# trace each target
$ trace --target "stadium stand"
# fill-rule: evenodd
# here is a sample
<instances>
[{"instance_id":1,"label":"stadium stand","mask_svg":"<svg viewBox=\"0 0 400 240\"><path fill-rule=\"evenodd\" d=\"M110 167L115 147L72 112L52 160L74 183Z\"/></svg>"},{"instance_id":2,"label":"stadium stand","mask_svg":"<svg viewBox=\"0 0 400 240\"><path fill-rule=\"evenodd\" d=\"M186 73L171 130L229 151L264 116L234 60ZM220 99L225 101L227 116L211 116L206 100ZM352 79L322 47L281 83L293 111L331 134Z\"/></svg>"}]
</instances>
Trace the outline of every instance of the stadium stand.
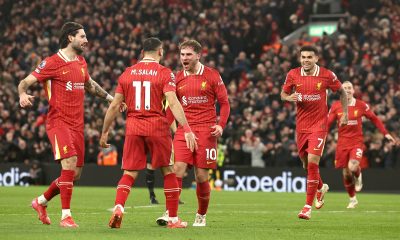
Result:
<instances>
[{"instance_id":1,"label":"stadium stand","mask_svg":"<svg viewBox=\"0 0 400 240\"><path fill-rule=\"evenodd\" d=\"M35 159L45 162L52 162L52 156L44 125L47 106L42 87L38 85L30 90L36 98L33 108L25 110L18 106L17 84L37 66L43 58L57 51L58 47L57 31L65 21L72 20L82 23L85 27L90 46L85 55L92 78L107 90L112 92L116 85L117 78L122 71L140 58L140 44L145 37L156 36L165 42L165 57L163 64L175 70L179 70L179 59L177 45L186 38L194 38L203 44L204 63L219 70L227 87L232 109L229 123L221 141L226 147L226 165L251 165L251 154L243 151L243 144L250 144L256 139L261 139L263 164L256 166L300 166L294 139L295 110L293 105L284 103L280 99L280 88L289 69L298 66L297 51L301 45L314 43L319 48L321 55L320 64L333 70L342 81L349 80L354 84L357 97L371 104L372 109L382 119L388 130L400 137L400 7L397 0L342 0L342 10L348 17L339 20L337 37L325 35L319 39L308 39L306 33L300 40L289 46L280 44L283 37L306 23L317 1L311 0L277 0L237 1L232 0L220 1L205 0L201 1L160 0L156 1L76 1L54 0L22 1L2 0L0 4L0 35L0 84L0 162L22 162ZM370 167L399 167L400 149L382 140L382 137L370 123L365 123L366 154ZM96 101L87 94L85 106L86 163L95 163L99 152L98 142L107 103ZM124 119L121 115L114 124L111 143L116 146L120 159L124 137ZM335 147L335 135L330 134L321 166L332 167Z\"/></svg>"}]
</instances>

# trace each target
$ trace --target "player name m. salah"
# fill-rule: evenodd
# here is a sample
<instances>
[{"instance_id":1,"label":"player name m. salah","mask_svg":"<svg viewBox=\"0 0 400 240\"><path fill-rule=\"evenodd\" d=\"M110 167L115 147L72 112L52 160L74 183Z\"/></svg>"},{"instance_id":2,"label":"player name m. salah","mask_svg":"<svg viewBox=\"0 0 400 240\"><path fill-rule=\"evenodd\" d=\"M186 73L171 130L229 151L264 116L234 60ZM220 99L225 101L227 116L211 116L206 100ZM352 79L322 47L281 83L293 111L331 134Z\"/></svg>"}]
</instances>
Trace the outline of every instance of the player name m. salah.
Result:
<instances>
[{"instance_id":1,"label":"player name m. salah","mask_svg":"<svg viewBox=\"0 0 400 240\"><path fill-rule=\"evenodd\" d=\"M157 71L150 69L134 69L131 71L131 75L142 75L157 76Z\"/></svg>"}]
</instances>

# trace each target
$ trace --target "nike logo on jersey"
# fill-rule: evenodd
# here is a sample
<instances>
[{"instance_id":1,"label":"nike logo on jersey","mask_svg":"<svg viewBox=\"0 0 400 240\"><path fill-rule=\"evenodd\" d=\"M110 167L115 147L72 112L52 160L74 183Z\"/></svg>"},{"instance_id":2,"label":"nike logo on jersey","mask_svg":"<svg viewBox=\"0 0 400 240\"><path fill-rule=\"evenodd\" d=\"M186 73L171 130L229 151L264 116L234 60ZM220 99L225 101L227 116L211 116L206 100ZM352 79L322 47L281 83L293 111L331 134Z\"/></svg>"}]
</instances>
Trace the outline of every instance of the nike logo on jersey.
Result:
<instances>
[{"instance_id":1,"label":"nike logo on jersey","mask_svg":"<svg viewBox=\"0 0 400 240\"><path fill-rule=\"evenodd\" d=\"M184 89L183 88L187 85L183 85L183 86L178 87L178 90Z\"/></svg>"},{"instance_id":2,"label":"nike logo on jersey","mask_svg":"<svg viewBox=\"0 0 400 240\"><path fill-rule=\"evenodd\" d=\"M209 165L210 164L214 163L216 161L207 161L206 163Z\"/></svg>"},{"instance_id":3,"label":"nike logo on jersey","mask_svg":"<svg viewBox=\"0 0 400 240\"><path fill-rule=\"evenodd\" d=\"M296 84L296 87L299 87L303 85L304 84Z\"/></svg>"},{"instance_id":4,"label":"nike logo on jersey","mask_svg":"<svg viewBox=\"0 0 400 240\"><path fill-rule=\"evenodd\" d=\"M63 71L62 74L64 75L70 72L71 71Z\"/></svg>"},{"instance_id":5,"label":"nike logo on jersey","mask_svg":"<svg viewBox=\"0 0 400 240\"><path fill-rule=\"evenodd\" d=\"M319 148L315 148L312 150L316 151L320 151L320 149Z\"/></svg>"}]
</instances>

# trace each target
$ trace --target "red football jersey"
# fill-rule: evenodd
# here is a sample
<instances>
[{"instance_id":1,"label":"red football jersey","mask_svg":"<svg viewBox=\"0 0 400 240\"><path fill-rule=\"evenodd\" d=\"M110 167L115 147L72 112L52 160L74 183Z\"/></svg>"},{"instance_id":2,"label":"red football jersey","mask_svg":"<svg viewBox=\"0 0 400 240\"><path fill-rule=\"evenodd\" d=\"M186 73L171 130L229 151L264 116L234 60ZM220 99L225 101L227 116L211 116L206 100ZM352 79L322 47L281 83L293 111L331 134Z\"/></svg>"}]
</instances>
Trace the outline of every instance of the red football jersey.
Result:
<instances>
[{"instance_id":1,"label":"red football jersey","mask_svg":"<svg viewBox=\"0 0 400 240\"><path fill-rule=\"evenodd\" d=\"M143 59L142 61L126 69L124 73L119 78L116 92L124 95L126 103L128 107L127 113L126 130L126 135L153 136L165 136L170 134L168 121L165 112L165 97L164 93L171 91L175 92L175 78L171 70L150 59Z\"/></svg>"},{"instance_id":2,"label":"red football jersey","mask_svg":"<svg viewBox=\"0 0 400 240\"><path fill-rule=\"evenodd\" d=\"M351 148L356 145L363 144L362 118L364 116L371 120L374 124L384 135L388 133L383 124L379 119L370 109L369 105L364 102L360 100L353 99L348 106L348 124L344 126L339 126L339 121L343 113L342 106L340 101L334 102L329 112L328 119L328 127L335 121L337 122L338 130L338 145L344 148L348 147Z\"/></svg>"},{"instance_id":3,"label":"red football jersey","mask_svg":"<svg viewBox=\"0 0 400 240\"><path fill-rule=\"evenodd\" d=\"M83 130L84 126L84 97L85 93L84 86L85 82L89 80L89 76L85 59L81 56L77 56L75 59L71 60L60 50L58 53L51 56L42 61L36 69L31 74L34 76L43 84L49 104L46 126L48 130L54 127L69 127L76 130Z\"/></svg>"},{"instance_id":4,"label":"red football jersey","mask_svg":"<svg viewBox=\"0 0 400 240\"><path fill-rule=\"evenodd\" d=\"M210 127L215 125L217 121L216 109L215 104L217 99L219 103L227 104L226 109L227 113L221 114L219 123L224 128L226 124L229 113L229 105L227 91L220 74L215 70L202 64L196 74L190 75L185 70L177 72L177 82L176 80L177 88L177 96L183 108L190 127L194 130L203 131L211 131Z\"/></svg>"},{"instance_id":5,"label":"red football jersey","mask_svg":"<svg viewBox=\"0 0 400 240\"><path fill-rule=\"evenodd\" d=\"M296 92L300 94L299 98L296 104L297 106L297 110L296 131L300 133L307 133L327 131L327 118L328 114L327 99L327 90L337 91L341 86L340 82L332 71L317 65L314 74L309 76L306 75L302 67L300 67L290 70L283 86L283 91L289 94Z\"/></svg>"}]
</instances>

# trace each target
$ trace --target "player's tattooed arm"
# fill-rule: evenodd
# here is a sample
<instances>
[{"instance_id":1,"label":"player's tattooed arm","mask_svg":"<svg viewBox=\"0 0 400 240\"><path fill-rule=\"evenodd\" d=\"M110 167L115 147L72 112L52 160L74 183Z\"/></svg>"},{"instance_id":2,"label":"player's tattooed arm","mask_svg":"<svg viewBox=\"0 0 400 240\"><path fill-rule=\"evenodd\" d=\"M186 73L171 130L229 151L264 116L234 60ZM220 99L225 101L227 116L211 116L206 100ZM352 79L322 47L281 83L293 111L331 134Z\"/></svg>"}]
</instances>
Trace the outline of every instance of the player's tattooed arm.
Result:
<instances>
[{"instance_id":1,"label":"player's tattooed arm","mask_svg":"<svg viewBox=\"0 0 400 240\"><path fill-rule=\"evenodd\" d=\"M91 78L85 84L85 90L89 92L91 94L107 100L107 101L112 102L113 98L113 97L106 92L100 85Z\"/></svg>"}]
</instances>

